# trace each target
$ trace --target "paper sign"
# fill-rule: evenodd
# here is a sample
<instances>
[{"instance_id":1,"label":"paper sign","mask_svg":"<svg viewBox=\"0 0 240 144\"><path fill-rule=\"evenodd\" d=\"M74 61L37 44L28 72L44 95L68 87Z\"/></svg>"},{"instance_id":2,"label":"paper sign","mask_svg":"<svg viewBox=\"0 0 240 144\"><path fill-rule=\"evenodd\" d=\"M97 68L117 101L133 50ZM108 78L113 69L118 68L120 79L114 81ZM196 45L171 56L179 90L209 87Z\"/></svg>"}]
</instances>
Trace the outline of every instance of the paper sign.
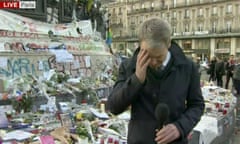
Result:
<instances>
[{"instance_id":1,"label":"paper sign","mask_svg":"<svg viewBox=\"0 0 240 144\"><path fill-rule=\"evenodd\" d=\"M84 57L85 63L87 68L91 67L91 57L90 56L86 56Z\"/></svg>"},{"instance_id":2,"label":"paper sign","mask_svg":"<svg viewBox=\"0 0 240 144\"><path fill-rule=\"evenodd\" d=\"M42 61L39 61L38 65L38 69L41 70L45 69L44 68L43 63Z\"/></svg>"},{"instance_id":3,"label":"paper sign","mask_svg":"<svg viewBox=\"0 0 240 144\"><path fill-rule=\"evenodd\" d=\"M40 136L40 140L41 144L55 144L54 138L52 136L46 135L44 136Z\"/></svg>"},{"instance_id":4,"label":"paper sign","mask_svg":"<svg viewBox=\"0 0 240 144\"><path fill-rule=\"evenodd\" d=\"M11 140L16 140L21 141L32 137L33 135L34 137L34 134L20 130L15 130L13 131L12 131L8 133L6 133L6 134L3 138L4 141Z\"/></svg>"},{"instance_id":5,"label":"paper sign","mask_svg":"<svg viewBox=\"0 0 240 144\"><path fill-rule=\"evenodd\" d=\"M55 54L56 58L56 62L73 62L73 55L66 50L62 49L59 49L55 50L57 49L53 49L49 51L54 54Z\"/></svg>"},{"instance_id":6,"label":"paper sign","mask_svg":"<svg viewBox=\"0 0 240 144\"><path fill-rule=\"evenodd\" d=\"M3 128L7 128L8 126L8 120L6 116L4 111L0 110L0 116L1 114L0 119L0 129Z\"/></svg>"},{"instance_id":7,"label":"paper sign","mask_svg":"<svg viewBox=\"0 0 240 144\"><path fill-rule=\"evenodd\" d=\"M7 67L7 60L9 60L5 57L0 57L0 67Z\"/></svg>"},{"instance_id":8,"label":"paper sign","mask_svg":"<svg viewBox=\"0 0 240 144\"><path fill-rule=\"evenodd\" d=\"M74 60L73 63L73 69L77 69L80 68L80 64L78 60Z\"/></svg>"},{"instance_id":9,"label":"paper sign","mask_svg":"<svg viewBox=\"0 0 240 144\"><path fill-rule=\"evenodd\" d=\"M93 114L99 118L103 118L106 119L104 118L108 119L110 117L106 114L108 113L103 112L99 112L97 109L91 108L90 109L90 110Z\"/></svg>"}]
</instances>

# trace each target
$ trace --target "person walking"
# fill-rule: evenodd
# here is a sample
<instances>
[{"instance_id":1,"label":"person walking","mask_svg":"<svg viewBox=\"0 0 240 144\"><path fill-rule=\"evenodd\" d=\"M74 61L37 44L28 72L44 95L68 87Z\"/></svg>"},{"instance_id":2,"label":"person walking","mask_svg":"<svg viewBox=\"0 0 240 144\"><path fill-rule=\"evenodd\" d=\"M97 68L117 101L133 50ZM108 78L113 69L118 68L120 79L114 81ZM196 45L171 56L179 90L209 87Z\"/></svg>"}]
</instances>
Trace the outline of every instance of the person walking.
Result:
<instances>
[{"instance_id":1,"label":"person walking","mask_svg":"<svg viewBox=\"0 0 240 144\"><path fill-rule=\"evenodd\" d=\"M138 34L140 45L131 58L126 60L120 65L118 78L107 100L107 108L111 113L116 115L121 113L130 107L131 111L131 116L129 124L127 143L132 144L187 144L187 137L199 121L203 114L205 105L200 86L200 79L198 70L196 65L191 59L187 58L178 44L171 40L171 28L169 23L159 18L151 18L142 23L139 28Z\"/></svg>"},{"instance_id":2,"label":"person walking","mask_svg":"<svg viewBox=\"0 0 240 144\"><path fill-rule=\"evenodd\" d=\"M226 79L225 88L228 89L230 80L231 79L233 78L233 72L235 63L234 59L234 55L230 55L229 59L226 64Z\"/></svg>"},{"instance_id":3,"label":"person walking","mask_svg":"<svg viewBox=\"0 0 240 144\"><path fill-rule=\"evenodd\" d=\"M215 69L216 61L216 57L214 57L216 56L212 57L212 59L211 59L208 67L209 67L207 71L207 74L209 74L209 82L214 81L216 80Z\"/></svg>"},{"instance_id":4,"label":"person walking","mask_svg":"<svg viewBox=\"0 0 240 144\"><path fill-rule=\"evenodd\" d=\"M237 96L239 96L240 94L240 60L239 56L236 60L236 64L233 71L233 84L236 91Z\"/></svg>"},{"instance_id":5,"label":"person walking","mask_svg":"<svg viewBox=\"0 0 240 144\"><path fill-rule=\"evenodd\" d=\"M225 75L225 70L224 63L220 57L217 57L216 60L217 60L215 66L215 72L217 84L217 86L222 87L223 87L223 75Z\"/></svg>"}]
</instances>

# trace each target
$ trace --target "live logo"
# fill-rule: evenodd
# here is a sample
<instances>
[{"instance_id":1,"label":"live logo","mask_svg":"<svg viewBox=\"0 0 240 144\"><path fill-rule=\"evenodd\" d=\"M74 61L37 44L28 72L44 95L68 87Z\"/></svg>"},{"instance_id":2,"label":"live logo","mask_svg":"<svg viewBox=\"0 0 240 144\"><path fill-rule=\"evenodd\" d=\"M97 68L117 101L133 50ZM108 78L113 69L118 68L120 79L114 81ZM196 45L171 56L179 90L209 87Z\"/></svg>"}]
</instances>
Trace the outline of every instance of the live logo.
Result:
<instances>
[{"instance_id":1,"label":"live logo","mask_svg":"<svg viewBox=\"0 0 240 144\"><path fill-rule=\"evenodd\" d=\"M19 1L14 1L16 2L13 1L9 2L3 1L5 2L0 2L0 8L7 8L14 9L19 8Z\"/></svg>"}]
</instances>

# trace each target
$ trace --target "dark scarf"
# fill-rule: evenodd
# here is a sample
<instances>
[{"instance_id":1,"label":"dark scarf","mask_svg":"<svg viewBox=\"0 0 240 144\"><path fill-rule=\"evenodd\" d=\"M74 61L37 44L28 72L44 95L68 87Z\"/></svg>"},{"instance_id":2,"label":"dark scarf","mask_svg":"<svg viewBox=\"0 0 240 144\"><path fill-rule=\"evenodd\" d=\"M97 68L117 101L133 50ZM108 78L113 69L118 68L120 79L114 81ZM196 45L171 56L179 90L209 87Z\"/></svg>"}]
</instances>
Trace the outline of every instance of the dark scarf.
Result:
<instances>
[{"instance_id":1,"label":"dark scarf","mask_svg":"<svg viewBox=\"0 0 240 144\"><path fill-rule=\"evenodd\" d=\"M157 81L164 78L164 77L168 75L170 71L172 66L173 66L174 60L173 56L172 55L168 63L164 68L165 69L158 68L160 69L154 70L156 69L148 68L147 71L147 79L151 80L149 81L154 81L158 80Z\"/></svg>"}]
</instances>

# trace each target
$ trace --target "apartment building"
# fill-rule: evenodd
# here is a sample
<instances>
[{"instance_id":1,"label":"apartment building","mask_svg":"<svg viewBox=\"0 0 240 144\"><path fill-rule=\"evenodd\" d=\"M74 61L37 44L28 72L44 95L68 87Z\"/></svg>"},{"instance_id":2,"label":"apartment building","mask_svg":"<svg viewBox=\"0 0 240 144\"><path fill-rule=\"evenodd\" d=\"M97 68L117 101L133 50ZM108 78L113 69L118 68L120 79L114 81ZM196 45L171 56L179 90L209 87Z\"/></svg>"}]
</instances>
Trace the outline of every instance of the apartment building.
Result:
<instances>
[{"instance_id":1,"label":"apartment building","mask_svg":"<svg viewBox=\"0 0 240 144\"><path fill-rule=\"evenodd\" d=\"M120 51L126 54L129 49L133 50L138 46L137 32L137 27L146 19L152 17L159 17L167 20L172 25L172 39L179 43L182 47L185 53L190 56L197 56L203 59L209 58L216 55L221 56L224 58L229 56L231 54L240 56L240 0L118 0L114 3L111 3L107 5L110 16L110 25L113 35L113 41L112 46L115 51Z\"/></svg>"}]
</instances>

